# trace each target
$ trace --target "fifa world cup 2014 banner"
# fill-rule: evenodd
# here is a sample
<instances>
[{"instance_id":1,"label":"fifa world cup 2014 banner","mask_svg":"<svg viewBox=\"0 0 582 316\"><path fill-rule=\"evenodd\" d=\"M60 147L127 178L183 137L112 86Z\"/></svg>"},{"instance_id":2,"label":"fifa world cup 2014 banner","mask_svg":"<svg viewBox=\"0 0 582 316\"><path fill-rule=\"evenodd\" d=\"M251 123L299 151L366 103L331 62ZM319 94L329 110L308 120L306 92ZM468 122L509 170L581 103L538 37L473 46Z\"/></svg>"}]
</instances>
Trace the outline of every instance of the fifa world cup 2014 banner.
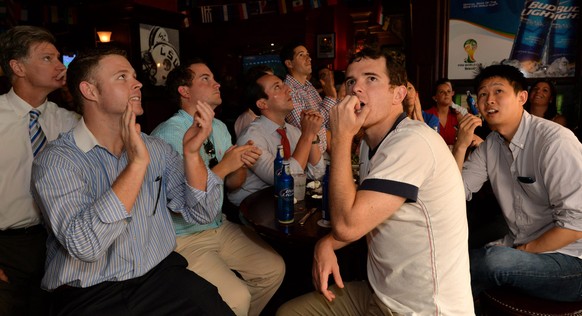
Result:
<instances>
[{"instance_id":1,"label":"fifa world cup 2014 banner","mask_svg":"<svg viewBox=\"0 0 582 316\"><path fill-rule=\"evenodd\" d=\"M452 79L468 79L473 78L478 67L501 63L513 65L520 68L528 77L573 77L575 72L577 49L576 37L580 21L580 0L498 0L494 1L472 0L451 0L451 9L449 35L449 61L448 76Z\"/></svg>"}]
</instances>

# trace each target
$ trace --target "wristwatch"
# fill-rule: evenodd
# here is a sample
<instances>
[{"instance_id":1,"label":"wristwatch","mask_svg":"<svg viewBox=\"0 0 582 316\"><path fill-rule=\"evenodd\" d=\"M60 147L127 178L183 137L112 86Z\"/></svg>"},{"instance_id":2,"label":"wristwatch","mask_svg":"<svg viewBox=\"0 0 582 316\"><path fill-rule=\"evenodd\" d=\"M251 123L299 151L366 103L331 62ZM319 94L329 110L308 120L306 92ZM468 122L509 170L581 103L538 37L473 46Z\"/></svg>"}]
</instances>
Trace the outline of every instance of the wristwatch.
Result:
<instances>
[{"instance_id":1,"label":"wristwatch","mask_svg":"<svg viewBox=\"0 0 582 316\"><path fill-rule=\"evenodd\" d=\"M318 134L317 133L316 137L312 142L312 144L319 144L320 142L320 138Z\"/></svg>"}]
</instances>

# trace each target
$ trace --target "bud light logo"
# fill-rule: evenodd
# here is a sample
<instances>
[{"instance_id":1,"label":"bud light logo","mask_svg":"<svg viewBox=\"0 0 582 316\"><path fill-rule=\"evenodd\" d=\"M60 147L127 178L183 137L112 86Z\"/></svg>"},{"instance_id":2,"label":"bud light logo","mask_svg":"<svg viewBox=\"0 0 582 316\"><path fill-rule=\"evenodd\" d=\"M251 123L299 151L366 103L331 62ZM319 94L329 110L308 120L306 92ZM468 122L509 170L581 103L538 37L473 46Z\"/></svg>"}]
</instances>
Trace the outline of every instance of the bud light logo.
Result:
<instances>
[{"instance_id":1,"label":"bud light logo","mask_svg":"<svg viewBox=\"0 0 582 316\"><path fill-rule=\"evenodd\" d=\"M279 196L285 198L293 198L294 196L294 191L293 189L285 188L280 191Z\"/></svg>"}]
</instances>

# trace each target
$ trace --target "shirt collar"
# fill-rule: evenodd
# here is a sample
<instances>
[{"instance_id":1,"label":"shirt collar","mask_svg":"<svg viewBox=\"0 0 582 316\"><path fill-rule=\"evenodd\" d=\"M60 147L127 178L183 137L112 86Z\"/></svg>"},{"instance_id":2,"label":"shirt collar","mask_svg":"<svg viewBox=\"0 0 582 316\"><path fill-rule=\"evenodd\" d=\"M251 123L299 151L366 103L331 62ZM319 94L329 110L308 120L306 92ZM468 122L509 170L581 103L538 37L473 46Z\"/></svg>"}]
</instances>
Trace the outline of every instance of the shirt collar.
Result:
<instances>
[{"instance_id":1,"label":"shirt collar","mask_svg":"<svg viewBox=\"0 0 582 316\"><path fill-rule=\"evenodd\" d=\"M85 124L83 116L77 125L73 130L73 135L76 145L85 153L89 152L93 148L96 146L101 146L98 141Z\"/></svg>"},{"instance_id":2,"label":"shirt collar","mask_svg":"<svg viewBox=\"0 0 582 316\"><path fill-rule=\"evenodd\" d=\"M193 122L193 117L187 112L182 109L181 108L178 112L178 115L183 118L187 120L190 124L190 126Z\"/></svg>"},{"instance_id":3,"label":"shirt collar","mask_svg":"<svg viewBox=\"0 0 582 316\"><path fill-rule=\"evenodd\" d=\"M282 127L276 123L265 116L263 115L262 115L257 119L264 128L270 133L275 133L278 128L280 128ZM282 128L286 129L287 125L287 123L285 123L285 124Z\"/></svg>"},{"instance_id":4,"label":"shirt collar","mask_svg":"<svg viewBox=\"0 0 582 316\"><path fill-rule=\"evenodd\" d=\"M407 118L407 116L405 112L402 112L398 117L395 122L392 126L390 130L386 134L380 142L375 148L371 148L368 154L369 158L370 160L383 142L391 132L395 130L398 125L405 119Z\"/></svg>"},{"instance_id":5,"label":"shirt collar","mask_svg":"<svg viewBox=\"0 0 582 316\"><path fill-rule=\"evenodd\" d=\"M515 134L512 138L509 144L510 149L519 148L523 150L525 146L526 141L529 129L531 125L532 117L528 112L524 110L517 130ZM505 143L505 140L502 135L497 132L494 132L497 134L497 138L501 143Z\"/></svg>"},{"instance_id":6,"label":"shirt collar","mask_svg":"<svg viewBox=\"0 0 582 316\"><path fill-rule=\"evenodd\" d=\"M531 125L532 118L530 114L526 111L524 109L522 116L518 129L515 134L510 143L522 149L524 148L528 132Z\"/></svg>"},{"instance_id":7,"label":"shirt collar","mask_svg":"<svg viewBox=\"0 0 582 316\"><path fill-rule=\"evenodd\" d=\"M313 85L311 83L308 79L305 84L302 84L296 79L292 76L288 74L287 73L286 79L286 83L293 89L305 89Z\"/></svg>"},{"instance_id":8,"label":"shirt collar","mask_svg":"<svg viewBox=\"0 0 582 316\"><path fill-rule=\"evenodd\" d=\"M30 111L36 109L34 108L19 96L15 92L12 87L6 96L9 104L13 105L14 110L20 118L21 117L28 116ZM48 101L47 98L39 107L35 108L42 114L47 106Z\"/></svg>"}]
</instances>

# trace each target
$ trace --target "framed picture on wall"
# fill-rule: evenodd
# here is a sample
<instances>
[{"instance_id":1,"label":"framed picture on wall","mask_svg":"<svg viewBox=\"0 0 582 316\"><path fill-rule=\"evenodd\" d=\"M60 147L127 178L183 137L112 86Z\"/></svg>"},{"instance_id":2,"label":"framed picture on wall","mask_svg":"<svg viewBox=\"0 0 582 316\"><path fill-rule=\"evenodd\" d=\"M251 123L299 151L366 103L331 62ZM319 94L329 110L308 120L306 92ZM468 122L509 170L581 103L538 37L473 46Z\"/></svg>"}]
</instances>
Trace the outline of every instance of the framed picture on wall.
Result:
<instances>
[{"instance_id":1,"label":"framed picture on wall","mask_svg":"<svg viewBox=\"0 0 582 316\"><path fill-rule=\"evenodd\" d=\"M331 33L329 34L321 34L317 35L317 58L335 58L335 34Z\"/></svg>"},{"instance_id":2,"label":"framed picture on wall","mask_svg":"<svg viewBox=\"0 0 582 316\"><path fill-rule=\"evenodd\" d=\"M140 24L139 27L142 68L149 83L155 86L164 86L169 72L180 64L179 51L179 30L170 28L145 24Z\"/></svg>"}]
</instances>

